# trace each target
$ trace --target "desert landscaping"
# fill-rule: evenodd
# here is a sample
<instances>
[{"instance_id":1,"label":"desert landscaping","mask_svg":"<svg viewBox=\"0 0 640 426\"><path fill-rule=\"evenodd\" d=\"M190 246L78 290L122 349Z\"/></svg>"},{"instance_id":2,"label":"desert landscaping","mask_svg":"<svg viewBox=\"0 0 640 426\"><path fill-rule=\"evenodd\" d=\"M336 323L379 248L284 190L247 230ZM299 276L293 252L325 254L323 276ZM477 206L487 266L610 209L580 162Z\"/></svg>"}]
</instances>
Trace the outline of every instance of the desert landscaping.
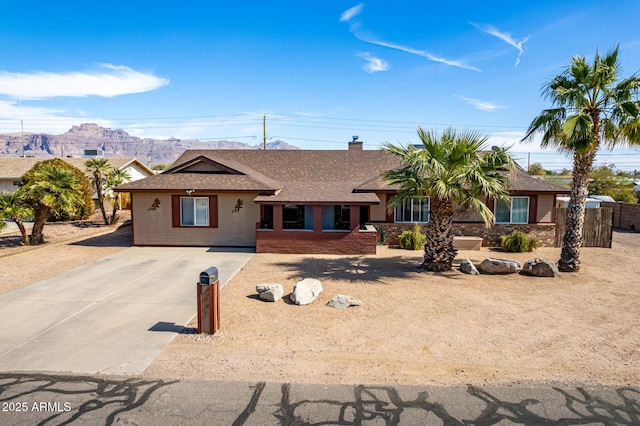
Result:
<instances>
[{"instance_id":1,"label":"desert landscaping","mask_svg":"<svg viewBox=\"0 0 640 426\"><path fill-rule=\"evenodd\" d=\"M215 335L194 335L195 319L164 349L144 373L146 377L240 381L343 384L402 384L515 383L554 382L615 385L634 384L640 381L639 272L640 233L615 232L613 248L584 248L581 253L582 269L577 274L564 273L556 278L536 278L519 275L466 275L456 270L444 273L424 273L418 269L422 253L380 246L375 256L290 255L256 254L221 291L222 329ZM16 234L0 235L0 293L16 288L126 248L130 240L130 228L84 227L72 224L47 225L48 243L41 247L20 248L9 242ZM479 251L461 251L455 261L468 258L477 264L487 257L501 257L521 262L538 257L556 261L561 250L542 247L531 253L513 254L485 248ZM304 278L318 278L325 290L312 305L293 305L287 297L296 282ZM259 300L255 286L266 283L282 283L286 296L276 303ZM362 306L338 309L324 305L339 292L362 300Z\"/></svg>"}]
</instances>

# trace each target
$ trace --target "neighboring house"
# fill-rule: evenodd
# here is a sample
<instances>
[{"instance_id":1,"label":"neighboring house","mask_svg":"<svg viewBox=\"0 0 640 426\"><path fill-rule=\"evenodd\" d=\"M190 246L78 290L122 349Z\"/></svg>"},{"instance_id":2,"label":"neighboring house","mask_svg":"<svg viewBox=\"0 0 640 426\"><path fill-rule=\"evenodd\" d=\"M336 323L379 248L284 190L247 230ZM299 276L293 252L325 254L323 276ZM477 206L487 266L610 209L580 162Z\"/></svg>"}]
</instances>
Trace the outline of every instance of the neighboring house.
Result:
<instances>
[{"instance_id":1,"label":"neighboring house","mask_svg":"<svg viewBox=\"0 0 640 426\"><path fill-rule=\"evenodd\" d=\"M44 157L37 158L31 157L12 157L10 158L0 158L0 191L15 192L18 188L22 176L38 162L49 159ZM118 169L127 171L133 181L154 175L154 172L135 158L107 158L110 164ZM65 161L81 170L86 172L85 163L88 158L64 158Z\"/></svg>"},{"instance_id":2,"label":"neighboring house","mask_svg":"<svg viewBox=\"0 0 640 426\"><path fill-rule=\"evenodd\" d=\"M398 234L416 223L428 223L429 198L411 200L389 212L386 205L397 190L385 184L381 178L381 172L401 166L396 156L380 150L362 150L361 142L349 143L349 150L297 150L293 151L235 150L190 150L183 153L168 170L161 174L120 186L115 191L131 192L132 214L132 244L145 246L234 246L255 247L257 252L290 253L375 254L380 232L385 232L388 244L396 244ZM541 238L543 244L553 244L555 226L554 208L557 194L569 193L567 189L529 176L519 167L510 179L512 200L509 204L487 201L488 206L496 213L496 224L487 229L477 214L459 212L456 222L456 233L483 237L485 245L495 245L499 236L517 228Z\"/></svg>"},{"instance_id":3,"label":"neighboring house","mask_svg":"<svg viewBox=\"0 0 640 426\"><path fill-rule=\"evenodd\" d=\"M588 195L585 204L585 208L601 208L601 202L616 202L612 197L604 195ZM567 208L569 203L570 197L566 196L561 196L556 198L556 207L563 208Z\"/></svg>"}]
</instances>

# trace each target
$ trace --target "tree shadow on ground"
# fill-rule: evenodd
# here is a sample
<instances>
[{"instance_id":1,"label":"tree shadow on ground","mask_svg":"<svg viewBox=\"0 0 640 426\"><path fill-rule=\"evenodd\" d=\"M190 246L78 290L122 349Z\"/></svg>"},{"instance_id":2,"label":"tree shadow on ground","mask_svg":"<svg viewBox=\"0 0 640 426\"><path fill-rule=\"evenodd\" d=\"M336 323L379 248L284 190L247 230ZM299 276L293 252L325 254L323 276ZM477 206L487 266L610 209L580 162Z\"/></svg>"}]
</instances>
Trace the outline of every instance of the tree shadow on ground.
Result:
<instances>
[{"instance_id":1,"label":"tree shadow on ground","mask_svg":"<svg viewBox=\"0 0 640 426\"><path fill-rule=\"evenodd\" d=\"M430 276L439 276L452 279L460 278L460 273L456 270L439 273L428 272L420 268L421 258L416 258L397 256L380 258L368 256L345 256L340 258L329 259L325 258L305 257L298 260L286 262L276 262L275 265L289 272L288 278L311 277L319 279L324 278L356 282L374 282L380 284L389 284L388 279L415 279L426 280Z\"/></svg>"},{"instance_id":2,"label":"tree shadow on ground","mask_svg":"<svg viewBox=\"0 0 640 426\"><path fill-rule=\"evenodd\" d=\"M70 245L76 246L95 247L131 247L131 227L122 227L113 232L88 238L74 242Z\"/></svg>"}]
</instances>

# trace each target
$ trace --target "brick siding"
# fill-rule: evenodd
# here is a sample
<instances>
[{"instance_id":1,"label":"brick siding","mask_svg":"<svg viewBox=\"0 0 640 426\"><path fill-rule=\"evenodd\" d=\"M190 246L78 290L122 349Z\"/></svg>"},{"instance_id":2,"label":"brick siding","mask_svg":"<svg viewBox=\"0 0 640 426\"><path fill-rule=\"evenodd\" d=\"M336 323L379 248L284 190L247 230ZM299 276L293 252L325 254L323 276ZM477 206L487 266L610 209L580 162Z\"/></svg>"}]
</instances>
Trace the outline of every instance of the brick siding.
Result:
<instances>
[{"instance_id":1,"label":"brick siding","mask_svg":"<svg viewBox=\"0 0 640 426\"><path fill-rule=\"evenodd\" d=\"M344 255L367 254L376 254L376 242L377 236L376 232L362 232L356 229L352 232L324 232L290 231L277 232L265 230L256 230L256 253L307 254L333 254Z\"/></svg>"}]
</instances>

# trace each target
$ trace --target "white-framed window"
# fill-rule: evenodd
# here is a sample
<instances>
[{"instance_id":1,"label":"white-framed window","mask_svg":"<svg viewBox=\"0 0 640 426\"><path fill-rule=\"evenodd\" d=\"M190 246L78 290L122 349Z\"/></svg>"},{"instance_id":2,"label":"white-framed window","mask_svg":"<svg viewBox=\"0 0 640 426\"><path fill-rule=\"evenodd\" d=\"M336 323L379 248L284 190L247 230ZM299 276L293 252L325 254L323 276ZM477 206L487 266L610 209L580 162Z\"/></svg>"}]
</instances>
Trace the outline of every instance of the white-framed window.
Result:
<instances>
[{"instance_id":1,"label":"white-framed window","mask_svg":"<svg viewBox=\"0 0 640 426\"><path fill-rule=\"evenodd\" d=\"M180 197L180 226L209 226L209 197Z\"/></svg>"},{"instance_id":2,"label":"white-framed window","mask_svg":"<svg viewBox=\"0 0 640 426\"><path fill-rule=\"evenodd\" d=\"M529 204L530 200L528 196L513 196L509 204L502 201L495 201L494 216L495 214L495 223L525 224L529 222Z\"/></svg>"},{"instance_id":3,"label":"white-framed window","mask_svg":"<svg viewBox=\"0 0 640 426\"><path fill-rule=\"evenodd\" d=\"M404 201L395 208L395 223L427 223L429 220L430 197L415 197Z\"/></svg>"}]
</instances>

